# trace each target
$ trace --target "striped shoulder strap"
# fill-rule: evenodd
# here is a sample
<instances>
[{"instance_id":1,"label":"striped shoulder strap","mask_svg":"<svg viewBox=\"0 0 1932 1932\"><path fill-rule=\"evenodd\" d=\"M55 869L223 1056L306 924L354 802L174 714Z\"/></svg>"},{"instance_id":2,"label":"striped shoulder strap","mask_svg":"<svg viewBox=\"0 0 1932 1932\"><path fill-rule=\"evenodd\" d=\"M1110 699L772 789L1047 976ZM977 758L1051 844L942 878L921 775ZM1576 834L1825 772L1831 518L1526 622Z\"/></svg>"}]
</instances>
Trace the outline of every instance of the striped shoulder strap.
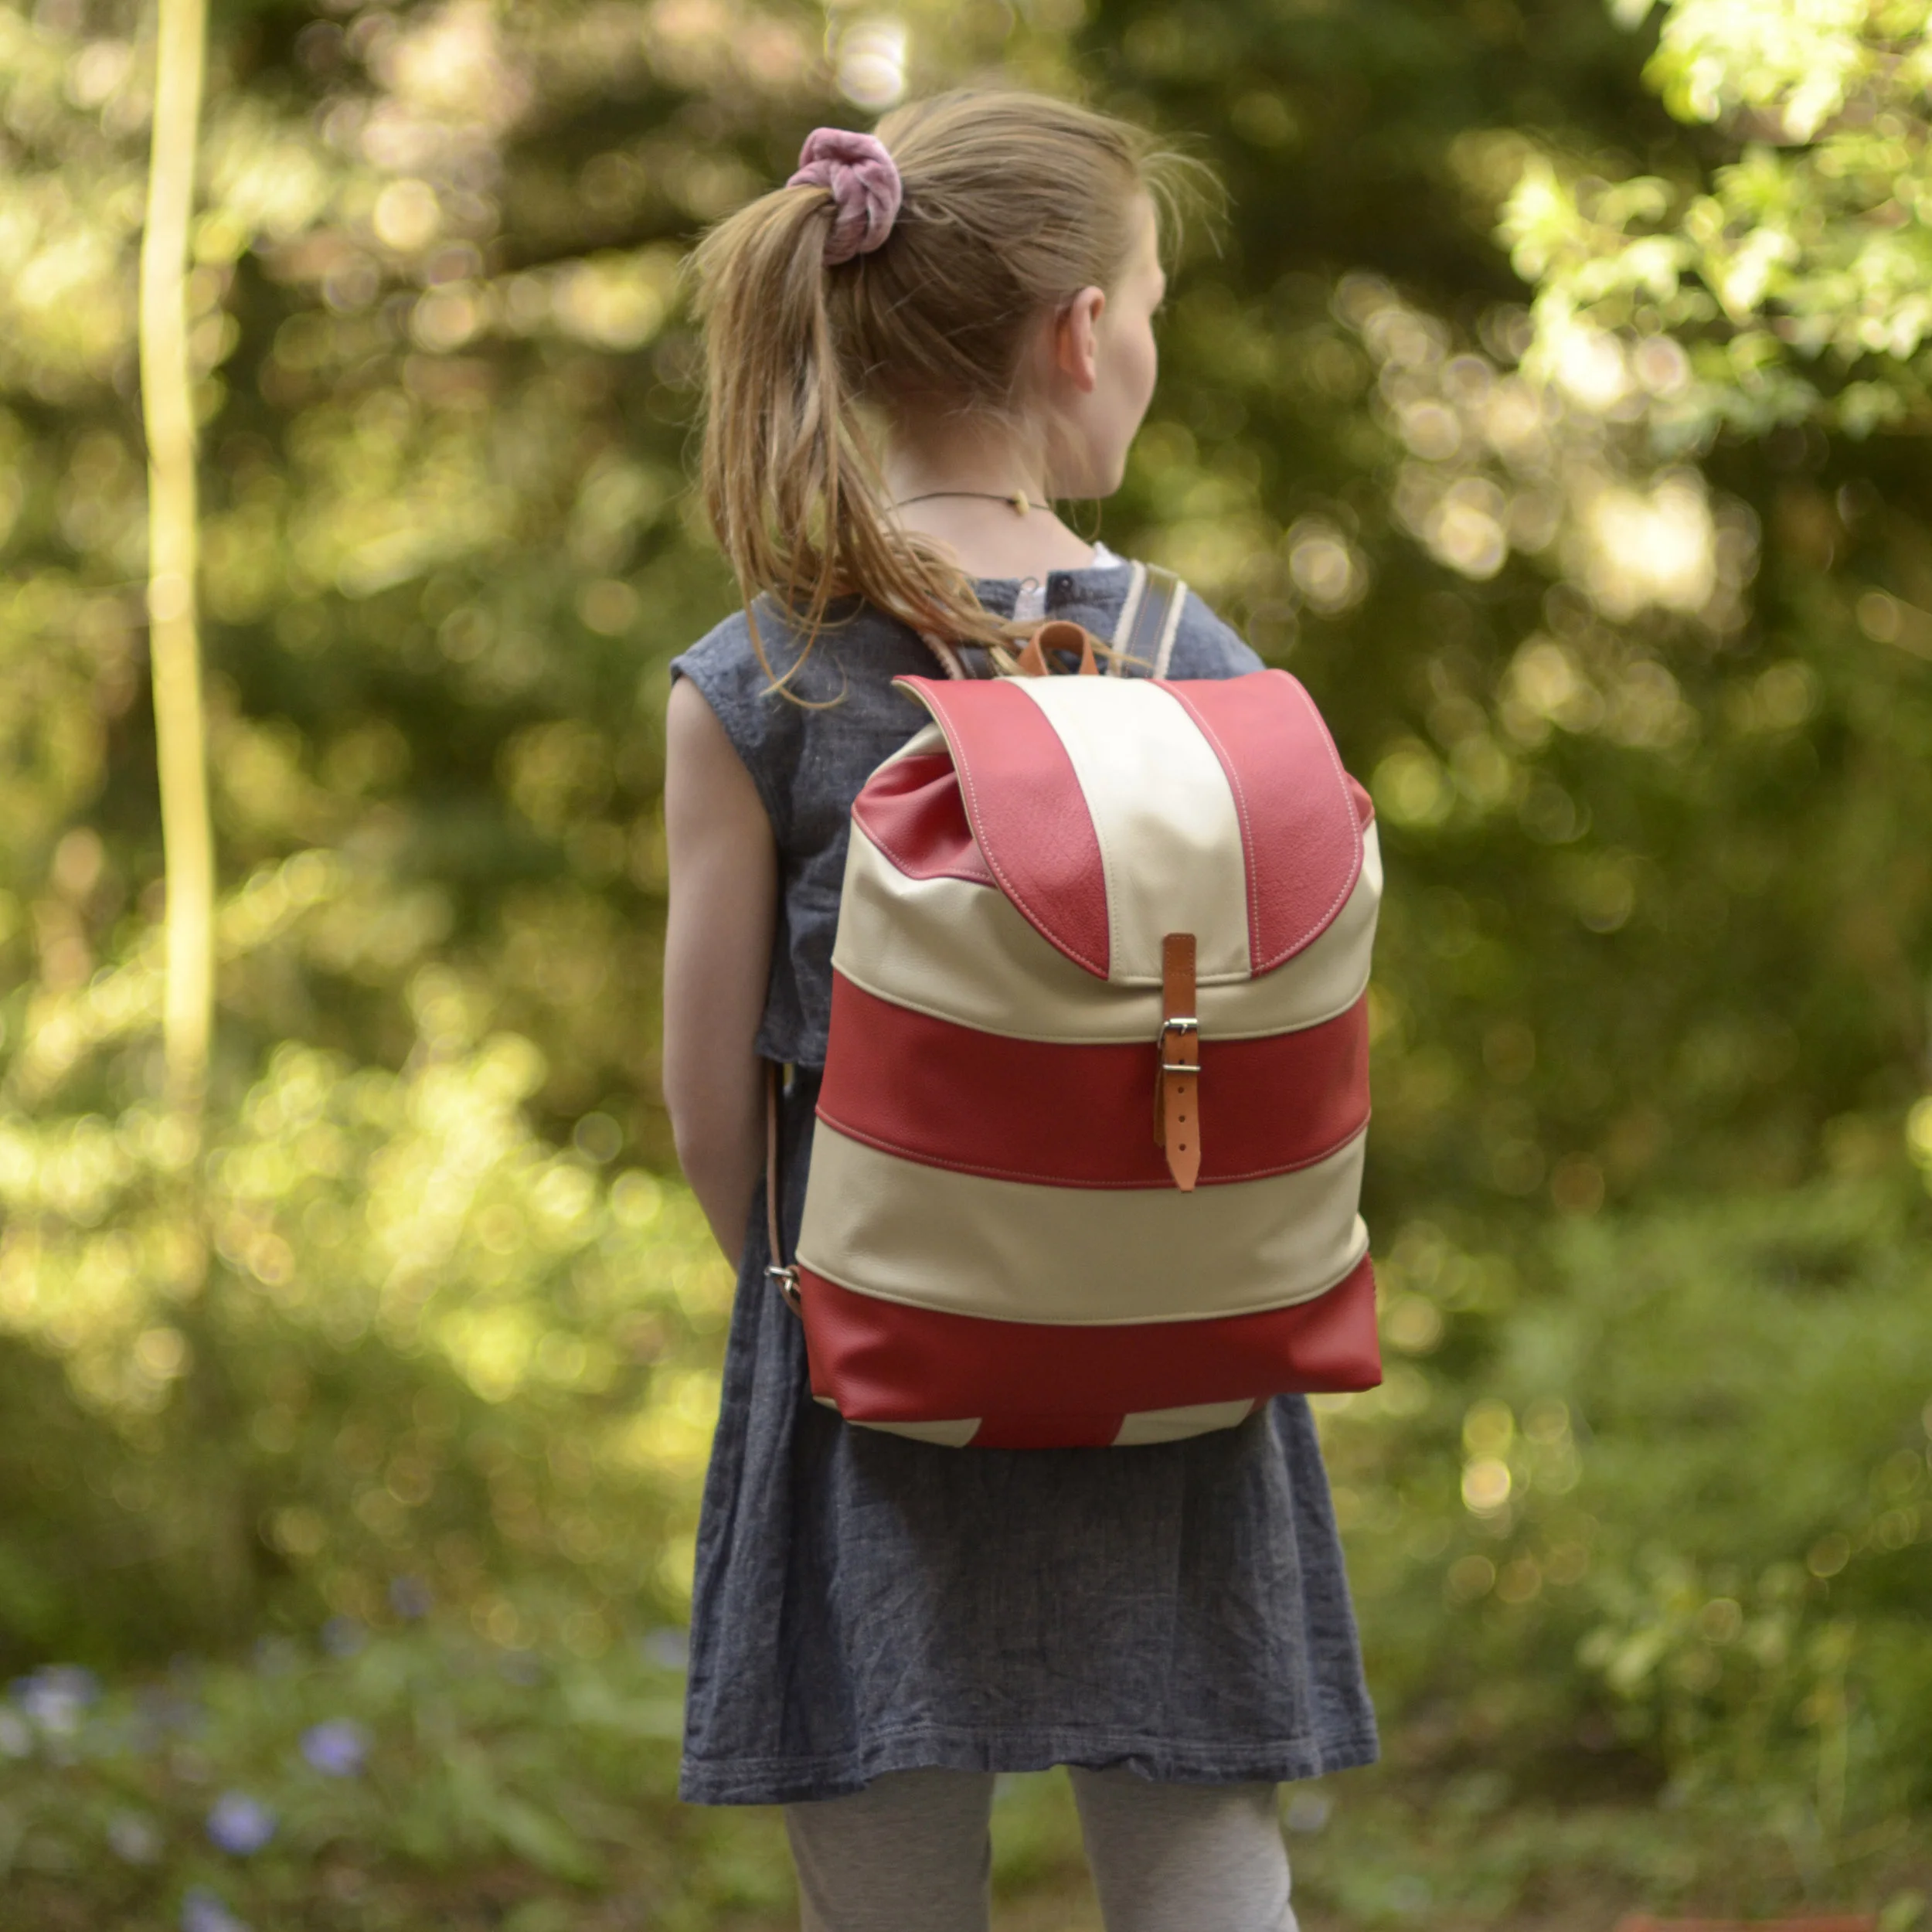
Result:
<instances>
[{"instance_id":1,"label":"striped shoulder strap","mask_svg":"<svg viewBox=\"0 0 1932 1932\"><path fill-rule=\"evenodd\" d=\"M1114 649L1153 677L1165 677L1188 593L1186 584L1171 571L1135 563L1120 618L1110 641ZM1124 662L1117 658L1111 667L1114 675L1128 675Z\"/></svg>"},{"instance_id":2,"label":"striped shoulder strap","mask_svg":"<svg viewBox=\"0 0 1932 1932\"><path fill-rule=\"evenodd\" d=\"M940 638L936 633L922 631L918 634L939 663L944 675L949 680L958 681L968 679L971 675L956 648Z\"/></svg>"}]
</instances>

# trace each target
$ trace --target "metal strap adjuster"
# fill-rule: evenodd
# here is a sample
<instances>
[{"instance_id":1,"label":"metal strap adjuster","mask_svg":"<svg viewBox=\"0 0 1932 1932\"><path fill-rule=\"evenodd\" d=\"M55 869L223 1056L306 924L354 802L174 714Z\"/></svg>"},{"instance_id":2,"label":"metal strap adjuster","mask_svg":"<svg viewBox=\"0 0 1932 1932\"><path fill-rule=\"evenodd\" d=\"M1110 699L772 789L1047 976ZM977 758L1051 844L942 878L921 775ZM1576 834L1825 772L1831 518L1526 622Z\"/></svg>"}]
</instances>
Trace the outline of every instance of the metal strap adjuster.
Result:
<instances>
[{"instance_id":1,"label":"metal strap adjuster","mask_svg":"<svg viewBox=\"0 0 1932 1932\"><path fill-rule=\"evenodd\" d=\"M1157 1048L1161 1056L1162 1072L1176 1074L1198 1074L1200 1070L1198 1061L1179 1063L1168 1060L1169 1034L1197 1039L1196 1051L1198 1057L1199 1020L1194 1016L1164 1018L1157 1036Z\"/></svg>"},{"instance_id":2,"label":"metal strap adjuster","mask_svg":"<svg viewBox=\"0 0 1932 1932\"><path fill-rule=\"evenodd\" d=\"M791 1266L767 1265L764 1272L767 1284L777 1288L794 1314L802 1315L802 1299L797 1267Z\"/></svg>"}]
</instances>

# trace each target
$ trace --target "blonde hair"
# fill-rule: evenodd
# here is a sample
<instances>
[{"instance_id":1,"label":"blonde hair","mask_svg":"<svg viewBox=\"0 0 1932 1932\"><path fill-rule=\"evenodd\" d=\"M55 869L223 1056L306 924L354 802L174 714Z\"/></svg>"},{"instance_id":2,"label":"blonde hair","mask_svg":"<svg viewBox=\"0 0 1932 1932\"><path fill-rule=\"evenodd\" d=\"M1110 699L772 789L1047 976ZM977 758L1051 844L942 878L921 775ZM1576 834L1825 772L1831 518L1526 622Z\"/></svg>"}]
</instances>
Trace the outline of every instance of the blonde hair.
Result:
<instances>
[{"instance_id":1,"label":"blonde hair","mask_svg":"<svg viewBox=\"0 0 1932 1932\"><path fill-rule=\"evenodd\" d=\"M800 185L766 194L712 230L695 254L698 312L706 333L707 410L702 468L706 504L717 537L736 573L761 663L781 686L790 681L839 599L854 597L919 630L998 647L1015 630L981 607L969 579L929 543L893 526L864 416L972 413L1010 419L1023 407L1026 352L1033 325L1087 286L1113 287L1137 241L1144 197L1171 233L1199 168L1128 123L1049 97L1012 90L949 93L895 110L875 130L900 169L904 196L895 225L883 247L833 267L824 260L834 202L827 188ZM760 594L770 595L799 627L800 654L781 677L765 657L752 607Z\"/></svg>"}]
</instances>

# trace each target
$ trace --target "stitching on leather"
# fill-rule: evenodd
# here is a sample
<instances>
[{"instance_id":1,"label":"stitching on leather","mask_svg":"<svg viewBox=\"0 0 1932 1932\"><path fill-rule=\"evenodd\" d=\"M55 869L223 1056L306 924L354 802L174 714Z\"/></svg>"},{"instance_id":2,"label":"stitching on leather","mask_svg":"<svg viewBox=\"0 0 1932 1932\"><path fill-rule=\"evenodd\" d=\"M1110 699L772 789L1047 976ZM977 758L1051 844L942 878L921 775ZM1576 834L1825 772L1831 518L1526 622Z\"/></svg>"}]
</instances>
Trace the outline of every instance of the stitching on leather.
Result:
<instances>
[{"instance_id":1,"label":"stitching on leather","mask_svg":"<svg viewBox=\"0 0 1932 1932\"><path fill-rule=\"evenodd\" d=\"M1352 893L1362 872L1365 857L1364 831L1348 791L1348 776L1331 734L1307 689L1291 674L1281 672L1318 727L1322 743L1335 777L1354 839L1354 862L1342 886L1310 934L1311 939L1326 930ZM1270 968L1290 957L1298 947L1291 947L1269 964Z\"/></svg>"},{"instance_id":2,"label":"stitching on leather","mask_svg":"<svg viewBox=\"0 0 1932 1932\"><path fill-rule=\"evenodd\" d=\"M1064 1031L1036 1033L1004 1032L985 1023L984 1017L969 1017L954 1009L921 1002L907 995L903 989L889 989L862 976L834 951L834 969L871 996L924 1016L975 1030L996 1032L999 1037L1046 1044L1144 1044L1158 1021L1160 1002L1153 988L1134 989L1132 996L1148 1001L1148 1015L1138 1026L1111 1035L1070 1035ZM1308 1019L1235 1034L1216 1028L1211 1038L1236 1044L1306 1030L1332 1022L1361 1000L1372 975L1366 968L1340 1002Z\"/></svg>"},{"instance_id":3,"label":"stitching on leather","mask_svg":"<svg viewBox=\"0 0 1932 1932\"><path fill-rule=\"evenodd\" d=\"M1159 686L1175 699L1213 750L1232 795L1241 828L1250 937L1250 978L1256 973L1255 961L1259 944L1260 903L1258 876L1261 857L1240 778L1233 757L1195 705L1168 680L1161 679Z\"/></svg>"},{"instance_id":4,"label":"stitching on leather","mask_svg":"<svg viewBox=\"0 0 1932 1932\"><path fill-rule=\"evenodd\" d=\"M1175 1191L1171 1178L1145 1182L1074 1180L1023 1169L1008 1169L947 1158L862 1129L834 1115L821 1100L815 1108L815 1117L842 1136L913 1164L975 1176L1083 1192ZM1201 1186L1226 1185L1277 1178L1316 1166L1336 1155L1366 1134L1372 1110L1365 1112L1359 1123L1319 1152L1295 1161L1235 1173L1200 1177Z\"/></svg>"},{"instance_id":5,"label":"stitching on leather","mask_svg":"<svg viewBox=\"0 0 1932 1932\"><path fill-rule=\"evenodd\" d=\"M981 874L951 869L918 871L903 861L888 845L876 837L870 837L870 842L903 876L914 879L946 879L988 890L998 889L994 882Z\"/></svg>"},{"instance_id":6,"label":"stitching on leather","mask_svg":"<svg viewBox=\"0 0 1932 1932\"><path fill-rule=\"evenodd\" d=\"M949 868L918 871L868 821L860 816L855 804L852 815L854 828L903 876L915 879L944 878L992 890L993 883L981 874Z\"/></svg>"},{"instance_id":7,"label":"stitching on leather","mask_svg":"<svg viewBox=\"0 0 1932 1932\"><path fill-rule=\"evenodd\" d=\"M1011 1325L1060 1328L1146 1328L1263 1315L1311 1304L1341 1286L1372 1257L1370 1246L1365 1240L1359 1248L1351 1240L1348 1264L1322 1285L1304 1294L1261 1305L1148 1317L1116 1318L1107 1321L1072 1321L1063 1318L1035 1323L1016 1314L979 1315L927 1301L916 1301L842 1278L800 1255L797 1260L801 1270L849 1293L900 1306L964 1321L988 1321Z\"/></svg>"},{"instance_id":8,"label":"stitching on leather","mask_svg":"<svg viewBox=\"0 0 1932 1932\"><path fill-rule=\"evenodd\" d=\"M936 709L934 714L945 733L967 804L968 818L980 849L1006 896L1018 906L1036 930L1060 951L1104 981L1108 976L1105 963L1096 964L1055 935L1051 927L1039 917L1027 899L1009 878L989 843L980 835L975 790L970 765L963 759L954 740L947 719Z\"/></svg>"},{"instance_id":9,"label":"stitching on leather","mask_svg":"<svg viewBox=\"0 0 1932 1932\"><path fill-rule=\"evenodd\" d=\"M1111 963L1124 957L1118 906L1111 886L1110 845L1102 815L1096 812L1087 796L1080 777L1080 767L1052 715L1043 707L1036 705L1071 767L1077 790L1093 829L1100 862L1100 883L1107 919L1109 949L1107 964L1104 975L1111 984Z\"/></svg>"},{"instance_id":10,"label":"stitching on leather","mask_svg":"<svg viewBox=\"0 0 1932 1932\"><path fill-rule=\"evenodd\" d=\"M1347 775L1330 733L1305 688L1289 673L1277 672L1286 680L1306 712L1314 718L1336 779L1354 841L1354 862L1338 890L1321 914L1272 957L1257 961L1251 943L1250 957L1253 977L1270 971L1298 954L1328 929L1355 888L1364 865L1364 831L1347 789ZM1239 782L1234 777L1232 760L1203 719L1199 727L1214 744L1240 798ZM1258 939L1258 889L1251 883L1251 897L1255 900L1250 938ZM1244 838L1248 835L1243 815Z\"/></svg>"}]
</instances>

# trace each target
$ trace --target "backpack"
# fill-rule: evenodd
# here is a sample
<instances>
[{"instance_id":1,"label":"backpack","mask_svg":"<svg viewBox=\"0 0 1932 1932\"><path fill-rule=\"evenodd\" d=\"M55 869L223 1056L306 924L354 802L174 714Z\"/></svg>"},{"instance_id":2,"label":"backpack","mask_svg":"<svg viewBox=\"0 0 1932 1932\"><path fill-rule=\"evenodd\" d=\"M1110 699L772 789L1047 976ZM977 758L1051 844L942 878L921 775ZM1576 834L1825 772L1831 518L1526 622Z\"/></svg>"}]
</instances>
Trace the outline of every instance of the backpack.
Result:
<instances>
[{"instance_id":1,"label":"backpack","mask_svg":"<svg viewBox=\"0 0 1932 1932\"><path fill-rule=\"evenodd\" d=\"M1234 1427L1277 1393L1365 1389L1380 1381L1373 1275L1358 1206L1369 1105L1366 986L1382 880L1372 811L1303 686L1279 669L1213 681L1097 675L1093 638L1063 621L1041 627L1011 677L896 679L930 721L871 775L855 801L833 964L831 1024L796 1263L784 1266L777 1234L775 1107L768 1135L770 1274L803 1319L813 1396L852 1423L947 1446L1136 1446ZM1128 652L1164 669L1185 587L1149 572L1122 627ZM1061 651L1080 655L1081 675L1046 675Z\"/></svg>"}]
</instances>

